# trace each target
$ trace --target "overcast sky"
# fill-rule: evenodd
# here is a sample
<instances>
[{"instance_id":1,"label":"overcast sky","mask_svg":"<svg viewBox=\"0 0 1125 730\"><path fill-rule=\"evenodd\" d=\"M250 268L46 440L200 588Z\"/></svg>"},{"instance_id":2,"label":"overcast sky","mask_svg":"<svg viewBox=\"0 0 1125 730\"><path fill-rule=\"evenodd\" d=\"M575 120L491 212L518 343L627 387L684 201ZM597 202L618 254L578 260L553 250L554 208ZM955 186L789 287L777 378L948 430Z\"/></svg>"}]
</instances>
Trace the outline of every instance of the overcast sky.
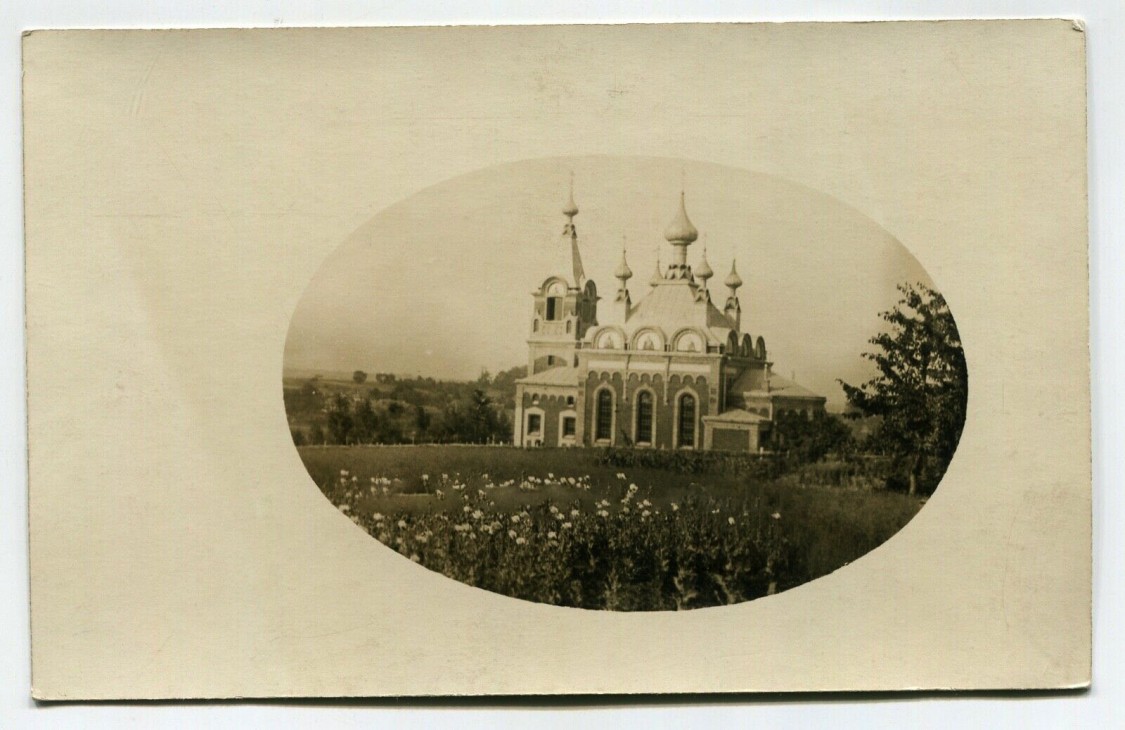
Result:
<instances>
[{"instance_id":1,"label":"overcast sky","mask_svg":"<svg viewBox=\"0 0 1125 730\"><path fill-rule=\"evenodd\" d=\"M689 263L699 262L705 235L709 261L716 274L711 281L712 298L721 302L727 293L721 285L735 256L742 279L743 330L765 338L775 371L829 397L829 407L840 408L844 400L835 378L856 382L871 376L870 365L859 356L882 324L877 314L897 302L896 283L914 280L934 285L908 250L866 216L828 196L776 177L713 164L647 157L585 157L532 160L484 169L428 188L380 212L340 246L313 277L295 312L286 346L286 369L385 372L463 379L525 363L532 291L551 273L569 274L569 249L559 237L565 220L562 212L572 171L579 214L575 219L586 275L598 284L603 309L611 306L623 236L634 275L630 288L635 303L646 294L658 252L666 264L672 251L661 234L674 215L681 185L686 192L688 213L701 237L689 250Z\"/></svg>"}]
</instances>

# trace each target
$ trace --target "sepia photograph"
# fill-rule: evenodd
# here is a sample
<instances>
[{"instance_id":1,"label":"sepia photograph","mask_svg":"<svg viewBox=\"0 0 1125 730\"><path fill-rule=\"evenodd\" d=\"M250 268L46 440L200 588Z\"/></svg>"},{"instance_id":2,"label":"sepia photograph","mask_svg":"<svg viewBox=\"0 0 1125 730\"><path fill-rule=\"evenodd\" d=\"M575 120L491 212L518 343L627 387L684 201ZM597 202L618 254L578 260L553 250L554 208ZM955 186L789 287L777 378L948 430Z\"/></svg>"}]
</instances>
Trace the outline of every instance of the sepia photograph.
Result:
<instances>
[{"instance_id":1,"label":"sepia photograph","mask_svg":"<svg viewBox=\"0 0 1125 730\"><path fill-rule=\"evenodd\" d=\"M752 23L36 31L23 36L29 569L32 694L36 701L208 698L570 696L1047 689L1075 691L1091 682L1091 476L1084 28L1068 20L850 23Z\"/></svg>"},{"instance_id":2,"label":"sepia photograph","mask_svg":"<svg viewBox=\"0 0 1125 730\"><path fill-rule=\"evenodd\" d=\"M415 563L472 586L522 599L578 608L627 611L681 610L738 603L783 591L839 569L890 538L923 507L953 457L965 418L969 379L955 320L939 290L908 250L870 219L832 197L780 178L724 166L661 158L594 157L522 161L479 171L437 185L381 211L327 259L300 300L287 341L283 391L293 442L319 490L361 529Z\"/></svg>"}]
</instances>

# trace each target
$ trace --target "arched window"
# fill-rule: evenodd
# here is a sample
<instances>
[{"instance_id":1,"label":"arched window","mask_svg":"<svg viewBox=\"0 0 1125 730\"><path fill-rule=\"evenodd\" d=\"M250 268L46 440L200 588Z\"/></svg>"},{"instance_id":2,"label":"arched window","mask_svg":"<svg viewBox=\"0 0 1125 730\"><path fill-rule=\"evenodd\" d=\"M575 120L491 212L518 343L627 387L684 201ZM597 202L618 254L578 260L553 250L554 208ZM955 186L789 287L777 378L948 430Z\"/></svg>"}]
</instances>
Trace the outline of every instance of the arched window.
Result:
<instances>
[{"instance_id":1,"label":"arched window","mask_svg":"<svg viewBox=\"0 0 1125 730\"><path fill-rule=\"evenodd\" d=\"M695 397L690 394L685 394L680 397L679 408L678 437L678 445L683 448L689 448L694 447L695 437L696 403Z\"/></svg>"},{"instance_id":2,"label":"arched window","mask_svg":"<svg viewBox=\"0 0 1125 730\"><path fill-rule=\"evenodd\" d=\"M572 321L568 320L566 323L566 333L569 334L572 332Z\"/></svg>"},{"instance_id":3,"label":"arched window","mask_svg":"<svg viewBox=\"0 0 1125 730\"><path fill-rule=\"evenodd\" d=\"M611 440L613 424L613 395L607 388L599 391L597 398L596 411L595 438L598 440Z\"/></svg>"},{"instance_id":4,"label":"arched window","mask_svg":"<svg viewBox=\"0 0 1125 730\"><path fill-rule=\"evenodd\" d=\"M635 441L639 444L651 444L653 436L653 397L650 391L642 391L637 395L636 404L636 434Z\"/></svg>"}]
</instances>

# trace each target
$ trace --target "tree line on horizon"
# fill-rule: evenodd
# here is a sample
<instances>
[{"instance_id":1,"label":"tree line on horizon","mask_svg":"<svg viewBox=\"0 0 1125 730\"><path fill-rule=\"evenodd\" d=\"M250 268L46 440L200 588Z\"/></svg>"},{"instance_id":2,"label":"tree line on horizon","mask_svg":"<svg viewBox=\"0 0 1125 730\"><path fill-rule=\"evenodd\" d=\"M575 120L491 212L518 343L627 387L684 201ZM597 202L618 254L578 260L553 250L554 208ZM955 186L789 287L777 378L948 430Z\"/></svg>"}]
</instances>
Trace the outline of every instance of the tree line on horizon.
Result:
<instances>
[{"instance_id":1,"label":"tree line on horizon","mask_svg":"<svg viewBox=\"0 0 1125 730\"><path fill-rule=\"evenodd\" d=\"M284 398L294 444L300 445L339 445L437 443L502 443L510 441L514 406L514 381L526 372L526 368L514 368L492 376L486 370L475 382L443 381L421 377L384 378L380 384L366 387L368 379L365 373L356 370L350 383L313 377L303 380L298 387L285 387Z\"/></svg>"}]
</instances>

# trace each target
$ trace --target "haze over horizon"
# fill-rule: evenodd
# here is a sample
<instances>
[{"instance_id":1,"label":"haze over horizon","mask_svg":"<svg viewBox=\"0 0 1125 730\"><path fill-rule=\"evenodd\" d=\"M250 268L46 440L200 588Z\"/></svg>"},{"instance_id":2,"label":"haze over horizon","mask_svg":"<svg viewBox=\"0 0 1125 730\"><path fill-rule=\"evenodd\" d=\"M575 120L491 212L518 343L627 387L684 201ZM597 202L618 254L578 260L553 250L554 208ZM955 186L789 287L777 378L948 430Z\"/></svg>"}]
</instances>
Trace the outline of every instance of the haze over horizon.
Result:
<instances>
[{"instance_id":1,"label":"haze over horizon","mask_svg":"<svg viewBox=\"0 0 1125 730\"><path fill-rule=\"evenodd\" d=\"M598 313L607 312L617 283L612 274L620 259L623 238L633 276L629 283L634 303L645 297L658 254L666 265L671 252L661 233L675 212L681 187L686 191L688 214L702 235L689 249L689 263L697 264L705 247L715 275L709 286L714 300L727 296L722 283L735 256L742 279L743 332L764 336L776 372L828 397L828 408L838 410L845 402L836 378L855 383L867 380L874 372L860 354L870 349L867 340L882 329L879 313L895 306L900 282L934 283L910 253L874 221L831 197L776 177L708 163L645 157L582 157L529 160L485 169L432 186L380 212L339 247L314 275L294 314L286 344L285 371L386 372L448 380L474 380L484 368L493 373L526 363L533 290L552 273L569 274L569 244L560 240L567 189L573 173L579 241L586 276L596 282L602 299Z\"/></svg>"}]
</instances>

